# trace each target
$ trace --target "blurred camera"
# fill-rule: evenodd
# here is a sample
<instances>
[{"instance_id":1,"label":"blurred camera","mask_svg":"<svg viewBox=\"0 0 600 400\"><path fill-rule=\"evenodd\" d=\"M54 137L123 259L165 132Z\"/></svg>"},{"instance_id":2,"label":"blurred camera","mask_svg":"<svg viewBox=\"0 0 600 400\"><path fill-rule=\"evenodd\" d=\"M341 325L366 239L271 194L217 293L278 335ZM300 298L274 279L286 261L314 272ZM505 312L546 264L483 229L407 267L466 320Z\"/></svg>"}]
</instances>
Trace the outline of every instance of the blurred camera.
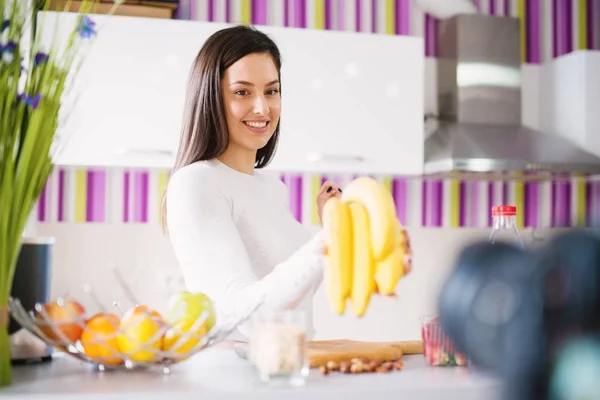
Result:
<instances>
[{"instance_id":1,"label":"blurred camera","mask_svg":"<svg viewBox=\"0 0 600 400\"><path fill-rule=\"evenodd\" d=\"M575 230L555 237L539 250L527 250L505 243L475 243L463 249L441 291L438 304L440 320L444 330L458 349L469 357L475 367L496 373L504 380L504 399L517 400L549 399L556 400L600 399L600 239L593 231Z\"/></svg>"}]
</instances>

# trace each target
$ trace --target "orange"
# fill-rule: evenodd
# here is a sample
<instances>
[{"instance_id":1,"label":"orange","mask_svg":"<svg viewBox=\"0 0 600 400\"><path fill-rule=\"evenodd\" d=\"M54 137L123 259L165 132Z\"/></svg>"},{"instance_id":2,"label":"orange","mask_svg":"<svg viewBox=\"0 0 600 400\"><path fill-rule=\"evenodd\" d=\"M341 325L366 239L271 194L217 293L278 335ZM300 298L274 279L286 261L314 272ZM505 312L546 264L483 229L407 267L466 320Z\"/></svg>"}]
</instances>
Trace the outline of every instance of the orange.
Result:
<instances>
[{"instance_id":1,"label":"orange","mask_svg":"<svg viewBox=\"0 0 600 400\"><path fill-rule=\"evenodd\" d=\"M112 313L98 313L89 319L80 339L84 349L84 353L99 364L114 365L122 364L123 360L120 356L117 337L120 320L118 316Z\"/></svg>"}]
</instances>

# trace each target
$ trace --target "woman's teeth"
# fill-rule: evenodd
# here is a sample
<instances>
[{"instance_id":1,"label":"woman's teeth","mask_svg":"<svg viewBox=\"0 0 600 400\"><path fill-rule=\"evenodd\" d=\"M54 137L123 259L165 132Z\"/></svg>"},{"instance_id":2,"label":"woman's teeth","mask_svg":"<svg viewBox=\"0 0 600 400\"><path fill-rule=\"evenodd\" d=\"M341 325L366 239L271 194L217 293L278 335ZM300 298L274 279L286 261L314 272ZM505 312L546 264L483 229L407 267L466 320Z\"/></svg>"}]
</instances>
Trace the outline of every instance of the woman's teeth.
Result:
<instances>
[{"instance_id":1,"label":"woman's teeth","mask_svg":"<svg viewBox=\"0 0 600 400\"><path fill-rule=\"evenodd\" d=\"M258 128L262 128L266 126L267 124L267 122L266 121L260 122L248 121L244 121L245 124L251 127Z\"/></svg>"}]
</instances>

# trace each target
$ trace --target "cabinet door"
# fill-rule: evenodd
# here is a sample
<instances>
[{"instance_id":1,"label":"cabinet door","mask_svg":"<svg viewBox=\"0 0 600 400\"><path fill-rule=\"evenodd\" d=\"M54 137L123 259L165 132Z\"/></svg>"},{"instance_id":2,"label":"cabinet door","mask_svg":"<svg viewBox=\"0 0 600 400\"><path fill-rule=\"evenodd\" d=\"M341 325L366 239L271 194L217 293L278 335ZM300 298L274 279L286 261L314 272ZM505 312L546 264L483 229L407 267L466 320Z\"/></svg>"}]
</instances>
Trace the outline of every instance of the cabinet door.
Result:
<instances>
[{"instance_id":1,"label":"cabinet door","mask_svg":"<svg viewBox=\"0 0 600 400\"><path fill-rule=\"evenodd\" d=\"M98 34L90 47L69 98L75 101L64 110L68 115L65 126L61 130L55 159L58 164L75 165L130 166L168 168L172 167L179 139L184 106L186 83L192 61L199 48L197 43L186 44L176 40L176 33L169 33L164 23L169 21L142 18L112 17L93 15L98 27ZM55 21L60 21L64 40L76 20L75 14L47 13L43 31L52 35Z\"/></svg>"},{"instance_id":2,"label":"cabinet door","mask_svg":"<svg viewBox=\"0 0 600 400\"><path fill-rule=\"evenodd\" d=\"M281 49L283 59L281 137L276 156L271 165L271 169L335 172L356 172L394 174L422 174L424 140L423 123L424 95L424 63L422 39L414 37L274 28L267 28Z\"/></svg>"}]
</instances>

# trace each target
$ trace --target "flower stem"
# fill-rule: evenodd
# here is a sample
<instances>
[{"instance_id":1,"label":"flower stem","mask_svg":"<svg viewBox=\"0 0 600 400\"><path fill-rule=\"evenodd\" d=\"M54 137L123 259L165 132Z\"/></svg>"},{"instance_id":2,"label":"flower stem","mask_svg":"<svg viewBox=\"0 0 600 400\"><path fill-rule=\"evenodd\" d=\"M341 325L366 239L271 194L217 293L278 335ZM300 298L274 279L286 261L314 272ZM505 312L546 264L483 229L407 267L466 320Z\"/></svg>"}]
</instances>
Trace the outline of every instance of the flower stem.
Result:
<instances>
[{"instance_id":1,"label":"flower stem","mask_svg":"<svg viewBox=\"0 0 600 400\"><path fill-rule=\"evenodd\" d=\"M11 359L10 348L10 343L7 323L6 326L0 324L0 387L5 386L11 385L12 381Z\"/></svg>"}]
</instances>

